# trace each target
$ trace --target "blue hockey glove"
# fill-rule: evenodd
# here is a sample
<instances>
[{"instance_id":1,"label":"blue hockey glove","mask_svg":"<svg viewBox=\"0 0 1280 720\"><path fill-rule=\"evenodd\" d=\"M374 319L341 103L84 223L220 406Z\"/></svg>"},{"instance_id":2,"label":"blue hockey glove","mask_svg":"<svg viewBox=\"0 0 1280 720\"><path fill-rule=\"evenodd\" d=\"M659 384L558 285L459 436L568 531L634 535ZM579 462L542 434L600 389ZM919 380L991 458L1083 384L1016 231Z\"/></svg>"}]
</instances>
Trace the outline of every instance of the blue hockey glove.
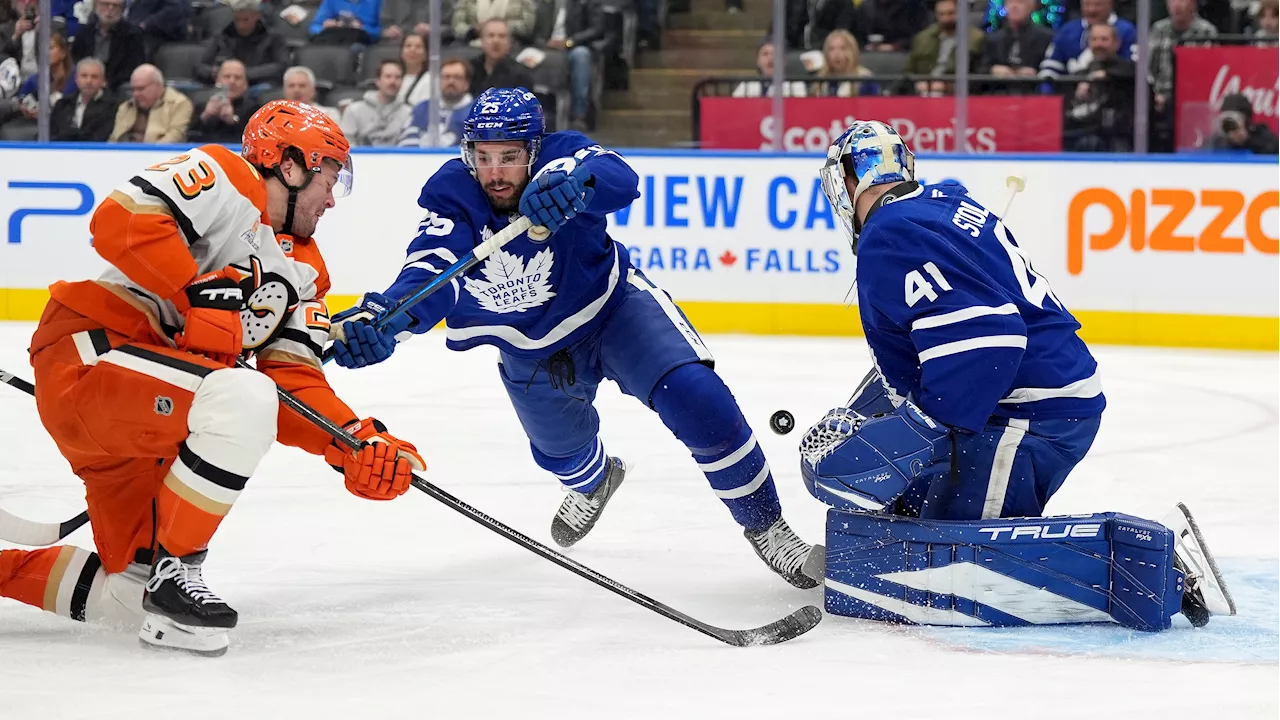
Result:
<instances>
[{"instance_id":1,"label":"blue hockey glove","mask_svg":"<svg viewBox=\"0 0 1280 720\"><path fill-rule=\"evenodd\" d=\"M839 408L831 411L807 432L800 445L802 478L807 489L818 499L834 507L853 510L887 511L917 478L936 469L950 457L949 428L935 421L909 402L905 402L891 413L867 417L847 408Z\"/></svg>"},{"instance_id":2,"label":"blue hockey glove","mask_svg":"<svg viewBox=\"0 0 1280 720\"><path fill-rule=\"evenodd\" d=\"M593 175L585 165L578 165L571 173L560 169L540 172L528 185L522 195L519 206L521 214L553 233L587 207L594 195Z\"/></svg>"},{"instance_id":3,"label":"blue hockey glove","mask_svg":"<svg viewBox=\"0 0 1280 720\"><path fill-rule=\"evenodd\" d=\"M355 369L382 362L390 357L398 343L408 338L408 329L414 321L407 312L392 319L380 328L375 326L387 313L394 303L380 293L366 293L357 306L337 314L332 319L334 360L342 367Z\"/></svg>"}]
</instances>

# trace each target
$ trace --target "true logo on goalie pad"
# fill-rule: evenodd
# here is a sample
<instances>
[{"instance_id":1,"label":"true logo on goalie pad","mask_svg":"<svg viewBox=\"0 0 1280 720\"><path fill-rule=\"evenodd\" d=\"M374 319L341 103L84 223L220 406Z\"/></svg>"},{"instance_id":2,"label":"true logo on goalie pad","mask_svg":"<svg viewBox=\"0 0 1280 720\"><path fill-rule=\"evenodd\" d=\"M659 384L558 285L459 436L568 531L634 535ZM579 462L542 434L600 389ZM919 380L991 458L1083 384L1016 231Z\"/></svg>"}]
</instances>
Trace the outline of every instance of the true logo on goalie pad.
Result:
<instances>
[{"instance_id":1,"label":"true logo on goalie pad","mask_svg":"<svg viewBox=\"0 0 1280 720\"><path fill-rule=\"evenodd\" d=\"M1066 524L1056 527L1049 525L1031 525L985 528L979 528L978 532L990 535L992 541L1000 540L1001 533L1011 533L1005 540L1032 539L1039 540L1073 538L1093 538L1099 536L1102 525L1094 523L1087 524Z\"/></svg>"}]
</instances>

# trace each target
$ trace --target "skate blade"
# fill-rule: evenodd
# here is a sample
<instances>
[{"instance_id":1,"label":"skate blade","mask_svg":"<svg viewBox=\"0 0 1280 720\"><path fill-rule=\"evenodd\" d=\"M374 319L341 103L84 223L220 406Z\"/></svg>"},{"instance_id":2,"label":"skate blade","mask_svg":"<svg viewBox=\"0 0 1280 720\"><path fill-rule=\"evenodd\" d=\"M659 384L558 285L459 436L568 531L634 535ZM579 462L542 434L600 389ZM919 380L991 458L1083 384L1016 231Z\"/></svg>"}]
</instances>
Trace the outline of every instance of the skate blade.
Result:
<instances>
[{"instance_id":1,"label":"skate blade","mask_svg":"<svg viewBox=\"0 0 1280 720\"><path fill-rule=\"evenodd\" d=\"M1235 615L1237 611L1236 606L1214 557L1209 549L1195 520L1184 503L1178 503L1166 516L1162 524L1174 531L1177 544L1191 548L1197 566L1208 566L1199 569L1209 571L1203 576L1200 592L1210 613L1214 615Z\"/></svg>"},{"instance_id":2,"label":"skate blade","mask_svg":"<svg viewBox=\"0 0 1280 720\"><path fill-rule=\"evenodd\" d=\"M218 657L225 654L229 646L229 636L224 628L205 628L183 625L162 616L151 614L144 621L138 637L140 646L150 650L181 652L207 657Z\"/></svg>"},{"instance_id":3,"label":"skate blade","mask_svg":"<svg viewBox=\"0 0 1280 720\"><path fill-rule=\"evenodd\" d=\"M815 544L806 558L801 568L803 574L821 585L825 578L825 547L820 544Z\"/></svg>"}]
</instances>

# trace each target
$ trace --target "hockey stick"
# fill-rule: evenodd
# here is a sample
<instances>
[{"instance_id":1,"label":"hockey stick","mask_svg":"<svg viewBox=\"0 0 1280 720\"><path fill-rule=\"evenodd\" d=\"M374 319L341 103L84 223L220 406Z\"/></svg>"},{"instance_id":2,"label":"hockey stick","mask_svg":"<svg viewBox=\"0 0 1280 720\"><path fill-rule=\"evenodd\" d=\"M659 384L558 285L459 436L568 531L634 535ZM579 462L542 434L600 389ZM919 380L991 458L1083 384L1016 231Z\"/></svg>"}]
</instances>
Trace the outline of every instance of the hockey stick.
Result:
<instances>
[{"instance_id":1,"label":"hockey stick","mask_svg":"<svg viewBox=\"0 0 1280 720\"><path fill-rule=\"evenodd\" d=\"M757 628L745 630L731 630L709 625L633 590L549 548L491 517L414 474L412 482L414 487L452 509L544 558L590 581L667 618L728 644L739 647L776 644L795 638L816 626L823 617L818 607L806 606L777 621ZM326 432L338 442L356 451L363 443L283 389L277 388L279 399L294 412Z\"/></svg>"},{"instance_id":2,"label":"hockey stick","mask_svg":"<svg viewBox=\"0 0 1280 720\"><path fill-rule=\"evenodd\" d=\"M1018 193L1024 190L1026 186L1026 181L1025 177L1018 175L1011 175L1006 178L1006 186L1010 191L1002 213L999 216L1002 221L1005 220Z\"/></svg>"},{"instance_id":3,"label":"hockey stick","mask_svg":"<svg viewBox=\"0 0 1280 720\"><path fill-rule=\"evenodd\" d=\"M28 546L41 546L53 544L63 539L89 521L88 511L83 511L75 517L61 523L44 523L28 520L12 514L0 508L0 540ZM0 369L0 381L18 389L34 397L35 387L32 383Z\"/></svg>"},{"instance_id":4,"label":"hockey stick","mask_svg":"<svg viewBox=\"0 0 1280 720\"><path fill-rule=\"evenodd\" d=\"M373 323L376 328L382 328L392 319L401 315L417 304L443 287L460 275L468 271L511 240L527 231L531 239L542 241L549 237L550 233L545 227L533 225L527 217L522 216L483 242L440 274L428 281L400 300L391 308L375 317ZM322 363L328 363L334 356L333 346L323 352ZM335 337L345 340L345 336L340 325Z\"/></svg>"}]
</instances>

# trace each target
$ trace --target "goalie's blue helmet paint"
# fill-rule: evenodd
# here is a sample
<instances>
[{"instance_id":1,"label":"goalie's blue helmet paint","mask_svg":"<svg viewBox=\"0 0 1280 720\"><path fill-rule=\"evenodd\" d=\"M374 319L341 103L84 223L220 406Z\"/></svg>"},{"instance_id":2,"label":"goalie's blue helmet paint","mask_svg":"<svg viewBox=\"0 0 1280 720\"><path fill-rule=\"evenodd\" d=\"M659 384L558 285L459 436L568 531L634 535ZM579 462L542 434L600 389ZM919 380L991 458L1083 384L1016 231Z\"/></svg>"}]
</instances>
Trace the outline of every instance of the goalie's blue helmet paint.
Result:
<instances>
[{"instance_id":1,"label":"goalie's blue helmet paint","mask_svg":"<svg viewBox=\"0 0 1280 720\"><path fill-rule=\"evenodd\" d=\"M914 181L914 156L902 138L890 125L877 121L856 121L830 145L826 163L820 172L824 192L849 236L851 245L856 255L856 242L862 226L856 216L857 199L866 189L874 185ZM855 180L855 189L851 197L845 183L846 177Z\"/></svg>"}]
</instances>

